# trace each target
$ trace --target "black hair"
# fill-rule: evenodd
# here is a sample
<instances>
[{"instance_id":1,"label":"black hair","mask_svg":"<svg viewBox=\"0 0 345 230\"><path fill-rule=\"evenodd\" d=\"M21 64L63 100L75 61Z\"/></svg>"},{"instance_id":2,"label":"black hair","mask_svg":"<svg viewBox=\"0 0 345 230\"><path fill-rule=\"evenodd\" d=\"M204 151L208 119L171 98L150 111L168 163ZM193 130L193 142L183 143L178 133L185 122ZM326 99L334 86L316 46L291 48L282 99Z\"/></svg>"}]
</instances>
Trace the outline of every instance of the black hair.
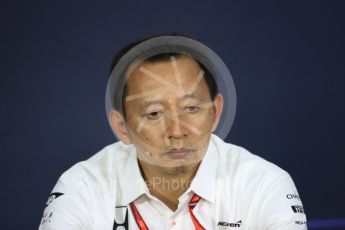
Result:
<instances>
[{"instance_id":1,"label":"black hair","mask_svg":"<svg viewBox=\"0 0 345 230\"><path fill-rule=\"evenodd\" d=\"M117 64L123 56L133 48L143 42L156 37L165 36L176 36L188 38L192 37L182 34L178 33L172 33L170 34L161 34L139 39L128 44L122 48L117 52L112 60L110 67L109 74L110 75ZM203 64L193 57L192 57L199 65L204 72L204 78L208 87L211 99L213 102L218 92L218 88L215 79L207 68ZM126 117L125 108L125 99L127 95L128 91L127 83L125 83L122 93L122 102L121 99L121 94L118 93L114 95L110 95L113 97L112 104L113 108L117 110L122 113L124 117ZM165 52L167 53L162 53L149 57L143 61L146 62L152 63L169 61L172 56L178 57L187 56L186 54L171 52ZM120 106L120 102L122 106L122 110ZM193 37L192 39L196 40Z\"/></svg>"}]
</instances>

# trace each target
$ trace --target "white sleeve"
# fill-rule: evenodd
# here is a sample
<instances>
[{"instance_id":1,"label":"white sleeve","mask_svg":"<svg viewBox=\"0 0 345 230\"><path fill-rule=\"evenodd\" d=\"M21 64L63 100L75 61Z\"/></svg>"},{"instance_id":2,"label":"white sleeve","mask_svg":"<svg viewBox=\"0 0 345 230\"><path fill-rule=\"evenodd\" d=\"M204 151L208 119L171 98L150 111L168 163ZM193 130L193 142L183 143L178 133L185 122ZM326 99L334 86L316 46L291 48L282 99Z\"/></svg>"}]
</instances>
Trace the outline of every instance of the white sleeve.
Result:
<instances>
[{"instance_id":1,"label":"white sleeve","mask_svg":"<svg viewBox=\"0 0 345 230\"><path fill-rule=\"evenodd\" d=\"M39 228L39 230L86 230L91 229L91 223L90 210L89 205L87 201L87 193L85 188L82 184L81 180L72 179L68 177L65 172L59 179L48 199Z\"/></svg>"},{"instance_id":2,"label":"white sleeve","mask_svg":"<svg viewBox=\"0 0 345 230\"><path fill-rule=\"evenodd\" d=\"M282 175L274 179L267 184L259 210L260 210L259 215L260 224L259 229L272 230L306 230L307 228L306 217L301 200L298 193L295 185L289 174L284 171Z\"/></svg>"}]
</instances>

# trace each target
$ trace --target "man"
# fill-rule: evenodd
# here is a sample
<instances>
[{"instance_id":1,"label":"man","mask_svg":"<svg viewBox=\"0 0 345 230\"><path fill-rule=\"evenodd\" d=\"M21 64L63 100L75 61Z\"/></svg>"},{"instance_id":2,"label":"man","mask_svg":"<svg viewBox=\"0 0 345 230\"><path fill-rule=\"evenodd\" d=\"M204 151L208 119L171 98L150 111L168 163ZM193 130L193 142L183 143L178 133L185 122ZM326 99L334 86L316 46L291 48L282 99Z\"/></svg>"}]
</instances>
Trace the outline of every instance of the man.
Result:
<instances>
[{"instance_id":1,"label":"man","mask_svg":"<svg viewBox=\"0 0 345 230\"><path fill-rule=\"evenodd\" d=\"M205 65L188 52L165 50L144 56L144 43L153 41L147 50L158 50L156 43L163 47L173 44L175 49L181 36L159 36L138 42L128 47L115 58L112 69L112 75L130 56L131 52L140 55L124 64L125 74L115 74L122 82L117 89L110 94L114 99L114 107L109 112L108 117L112 129L120 141L105 148L86 161L78 163L62 175L56 185L47 203L40 226L41 230L61 229L65 230L74 229L258 229L306 229L306 220L301 201L294 184L288 173L242 148L225 142L214 134L220 119L224 105L224 100L218 89L214 76Z\"/></svg>"}]
</instances>

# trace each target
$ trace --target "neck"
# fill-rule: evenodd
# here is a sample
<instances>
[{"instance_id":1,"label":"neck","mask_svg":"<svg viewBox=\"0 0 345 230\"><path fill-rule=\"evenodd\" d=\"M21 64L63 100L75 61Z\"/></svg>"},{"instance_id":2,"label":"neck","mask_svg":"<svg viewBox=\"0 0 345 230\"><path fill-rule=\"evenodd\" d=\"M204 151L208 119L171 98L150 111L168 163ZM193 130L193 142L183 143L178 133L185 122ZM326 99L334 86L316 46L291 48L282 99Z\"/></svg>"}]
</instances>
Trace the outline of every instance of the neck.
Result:
<instances>
[{"instance_id":1,"label":"neck","mask_svg":"<svg viewBox=\"0 0 345 230\"><path fill-rule=\"evenodd\" d=\"M194 177L199 166L200 162L192 166L189 166L188 169L184 169L180 168L176 169L165 170L160 167L154 166L140 160L138 160L141 172L151 194L160 200L168 206L171 210L176 211L178 204L178 198L189 188L190 184Z\"/></svg>"}]
</instances>

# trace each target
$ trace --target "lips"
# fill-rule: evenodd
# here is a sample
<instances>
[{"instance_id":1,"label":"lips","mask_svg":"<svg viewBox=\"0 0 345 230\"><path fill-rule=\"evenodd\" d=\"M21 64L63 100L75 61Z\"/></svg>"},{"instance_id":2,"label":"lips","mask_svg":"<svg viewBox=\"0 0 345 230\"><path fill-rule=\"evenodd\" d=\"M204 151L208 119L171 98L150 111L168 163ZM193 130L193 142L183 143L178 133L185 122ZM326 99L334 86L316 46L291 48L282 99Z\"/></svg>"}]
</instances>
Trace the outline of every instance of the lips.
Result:
<instances>
[{"instance_id":1,"label":"lips","mask_svg":"<svg viewBox=\"0 0 345 230\"><path fill-rule=\"evenodd\" d=\"M186 149L182 148L183 149L173 149L165 153L169 158L174 159L183 159L187 157L191 151L191 150Z\"/></svg>"}]
</instances>

